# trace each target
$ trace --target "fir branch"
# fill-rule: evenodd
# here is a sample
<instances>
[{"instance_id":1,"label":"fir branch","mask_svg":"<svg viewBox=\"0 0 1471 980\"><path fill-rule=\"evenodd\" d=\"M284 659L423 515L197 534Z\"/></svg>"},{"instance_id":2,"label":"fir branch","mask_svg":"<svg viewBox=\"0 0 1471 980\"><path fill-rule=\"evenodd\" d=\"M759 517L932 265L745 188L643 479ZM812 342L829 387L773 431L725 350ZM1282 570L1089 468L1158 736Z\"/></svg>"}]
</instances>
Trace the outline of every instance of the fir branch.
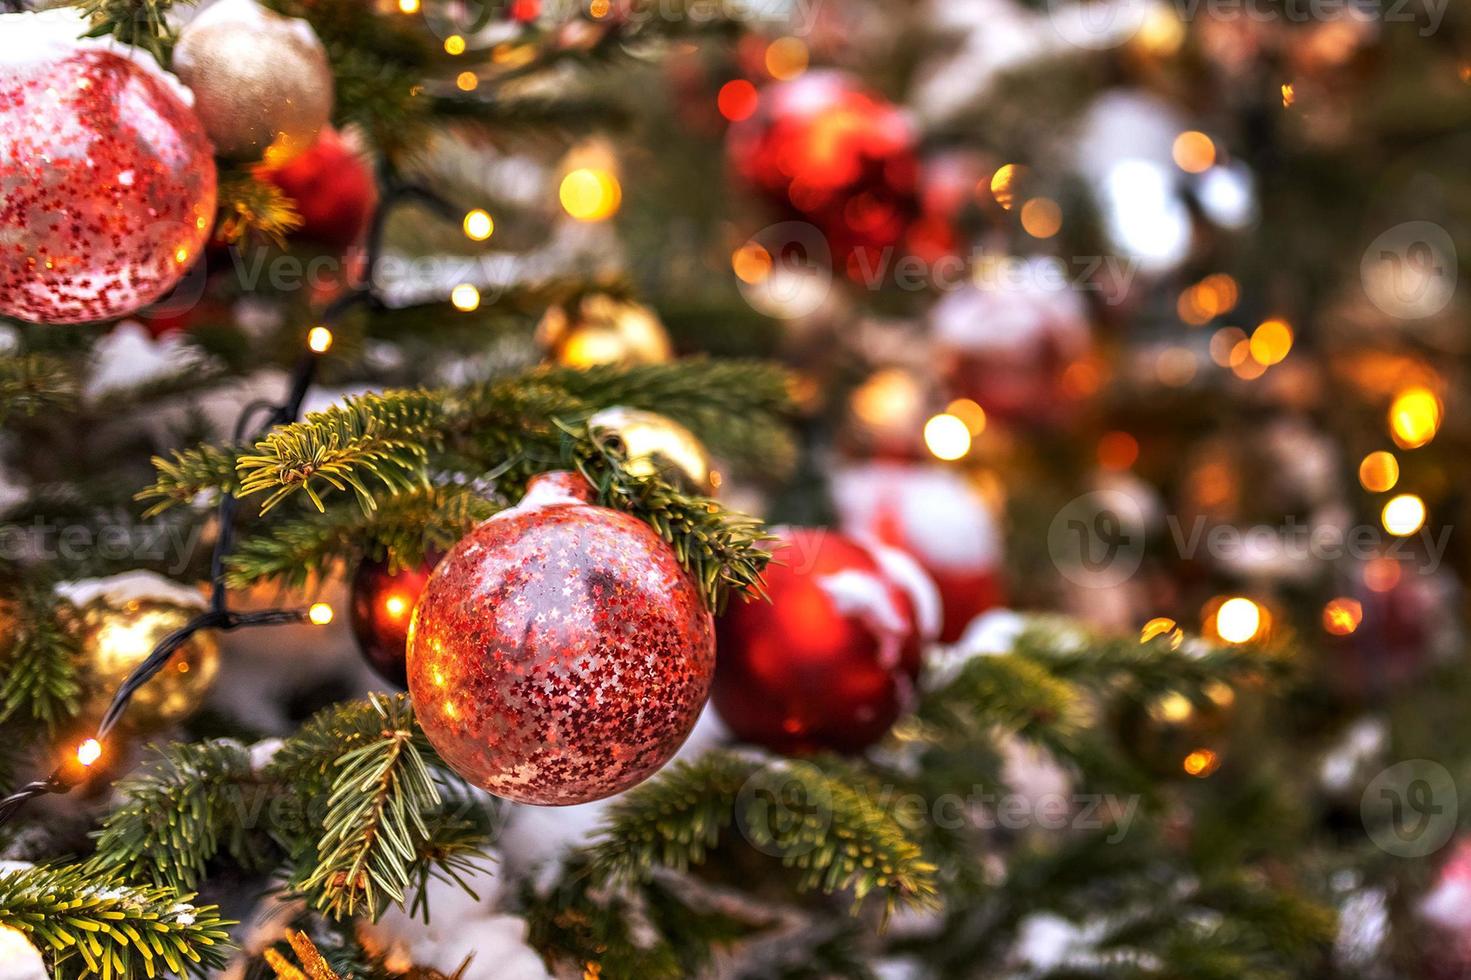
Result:
<instances>
[{"instance_id":1,"label":"fir branch","mask_svg":"<svg viewBox=\"0 0 1471 980\"><path fill-rule=\"evenodd\" d=\"M124 44L149 51L163 67L168 67L172 46L176 38L165 14L175 5L175 0L70 0L70 4L76 7L86 16L92 28L86 37L113 37Z\"/></svg>"},{"instance_id":2,"label":"fir branch","mask_svg":"<svg viewBox=\"0 0 1471 980\"><path fill-rule=\"evenodd\" d=\"M208 970L223 968L228 958L228 933L215 905L195 906L189 904L194 896L159 887L134 887L75 865L0 872L0 924L24 932L38 948L49 950L59 978L81 975L105 977L155 977L167 972L204 976Z\"/></svg>"},{"instance_id":3,"label":"fir branch","mask_svg":"<svg viewBox=\"0 0 1471 980\"><path fill-rule=\"evenodd\" d=\"M227 584L238 589L270 580L295 588L324 573L343 556L359 552L378 560L388 556L401 565L412 566L422 562L428 549L444 551L474 525L494 514L498 506L466 487L431 487L402 493L385 499L373 513L366 513L354 503L330 505L322 513L310 513L278 525L264 533L243 540L229 559Z\"/></svg>"},{"instance_id":4,"label":"fir branch","mask_svg":"<svg viewBox=\"0 0 1471 980\"><path fill-rule=\"evenodd\" d=\"M69 406L75 402L77 392L75 379L59 360L45 355L16 355L12 356L0 356L0 422L4 422L12 415L33 416L46 409Z\"/></svg>"},{"instance_id":5,"label":"fir branch","mask_svg":"<svg viewBox=\"0 0 1471 980\"><path fill-rule=\"evenodd\" d=\"M96 852L87 865L89 871L181 890L193 890L204 879L206 864L219 850L222 842L237 862L249 866L259 863L248 847L248 826L264 801L266 788L255 779L247 749L235 741L216 741L174 745L161 750L154 762L120 782L117 787L122 803L107 816L99 833Z\"/></svg>"},{"instance_id":6,"label":"fir branch","mask_svg":"<svg viewBox=\"0 0 1471 980\"><path fill-rule=\"evenodd\" d=\"M683 870L702 861L734 821L757 849L780 858L784 866L800 869L799 889L852 890L855 907L871 892L883 894L886 914L898 906L927 907L935 900L934 868L895 820L859 789L806 762L770 762L717 750L693 762L679 762L615 801L590 853L592 871L597 878L612 883L644 880L656 866Z\"/></svg>"},{"instance_id":7,"label":"fir branch","mask_svg":"<svg viewBox=\"0 0 1471 980\"><path fill-rule=\"evenodd\" d=\"M1085 727L1089 708L1082 691L1038 662L1013 654L974 656L963 664L956 676L939 689L925 696L915 716L927 738L949 737L960 741L981 739L997 727L1062 754L1071 754L1077 739Z\"/></svg>"},{"instance_id":8,"label":"fir branch","mask_svg":"<svg viewBox=\"0 0 1471 980\"><path fill-rule=\"evenodd\" d=\"M303 421L276 427L237 461L241 497L272 490L261 506L262 514L297 491L303 491L319 510L325 510L316 481L322 481L341 492L351 486L364 509L371 510L377 505L365 481L371 475L392 494L427 485L428 449L424 443L435 441L443 420L442 399L431 392L395 391L346 399L345 405L308 414Z\"/></svg>"},{"instance_id":9,"label":"fir branch","mask_svg":"<svg viewBox=\"0 0 1471 980\"><path fill-rule=\"evenodd\" d=\"M48 588L25 588L16 599L0 601L0 655L3 659L4 675L0 682L0 723L20 719L41 725L48 732L77 713L81 688L78 672L79 642L64 603L59 602Z\"/></svg>"},{"instance_id":10,"label":"fir branch","mask_svg":"<svg viewBox=\"0 0 1471 980\"><path fill-rule=\"evenodd\" d=\"M328 708L287 742L263 773L310 800L326 789L326 816L321 827L290 844L297 865L289 886L333 919L360 913L376 918L389 900L402 905L415 882L423 884L427 867L454 878L458 870L469 870L481 854L476 836L462 824L454 836L449 825L436 821L446 837L434 839L429 819L444 801L429 763L436 757L416 723L407 697L372 696L365 702Z\"/></svg>"},{"instance_id":11,"label":"fir branch","mask_svg":"<svg viewBox=\"0 0 1471 980\"><path fill-rule=\"evenodd\" d=\"M219 180L216 233L219 239L232 245L252 234L258 234L283 247L287 235L301 226L302 219L295 202L274 184L246 171L222 172Z\"/></svg>"},{"instance_id":12,"label":"fir branch","mask_svg":"<svg viewBox=\"0 0 1471 980\"><path fill-rule=\"evenodd\" d=\"M235 450L206 443L184 451L173 450L172 459L155 456L151 461L157 473L155 482L134 495L137 501L153 501L143 517L152 517L174 506L190 503L200 496L211 492L238 493L240 486L236 468L239 454Z\"/></svg>"},{"instance_id":13,"label":"fir branch","mask_svg":"<svg viewBox=\"0 0 1471 980\"><path fill-rule=\"evenodd\" d=\"M678 560L690 573L710 610L722 613L732 593L753 597L761 595L761 577L772 556L761 545L772 538L759 520L724 508L709 498L682 493L654 477L638 477L628 473L611 449L597 448L589 438L582 444L589 456L577 462L580 470L597 491L601 504L629 512L649 524L672 547Z\"/></svg>"},{"instance_id":14,"label":"fir branch","mask_svg":"<svg viewBox=\"0 0 1471 980\"><path fill-rule=\"evenodd\" d=\"M598 130L622 129L628 125L633 116L620 102L600 97L547 98L543 97L481 98L470 96L441 96L433 99L428 110L437 117L450 121L462 121L485 127L500 136L517 129L532 130L539 134L579 135Z\"/></svg>"}]
</instances>

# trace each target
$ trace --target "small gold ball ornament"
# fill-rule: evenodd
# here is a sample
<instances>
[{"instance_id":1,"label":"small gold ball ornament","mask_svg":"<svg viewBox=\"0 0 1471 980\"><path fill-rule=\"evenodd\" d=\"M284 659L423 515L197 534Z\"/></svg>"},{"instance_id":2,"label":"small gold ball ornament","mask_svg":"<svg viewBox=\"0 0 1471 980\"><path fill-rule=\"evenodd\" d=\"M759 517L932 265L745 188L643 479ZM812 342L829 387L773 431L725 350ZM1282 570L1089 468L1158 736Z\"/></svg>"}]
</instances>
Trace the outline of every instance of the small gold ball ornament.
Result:
<instances>
[{"instance_id":1,"label":"small gold ball ornament","mask_svg":"<svg viewBox=\"0 0 1471 980\"><path fill-rule=\"evenodd\" d=\"M568 367L585 368L606 365L627 367L668 362L673 356L672 347L662 324L653 312L643 305L599 293L589 295L567 306L553 306L547 310L537 328L537 339L557 364Z\"/></svg>"},{"instance_id":2,"label":"small gold ball ornament","mask_svg":"<svg viewBox=\"0 0 1471 980\"><path fill-rule=\"evenodd\" d=\"M706 448L690 430L674 420L655 412L617 406L598 411L589 420L589 430L596 444L616 451L625 458L627 471L637 477L657 475L685 492L713 496L717 488L718 476L712 465Z\"/></svg>"},{"instance_id":3,"label":"small gold ball ornament","mask_svg":"<svg viewBox=\"0 0 1471 980\"><path fill-rule=\"evenodd\" d=\"M173 54L174 71L195 96L194 109L220 156L238 159L262 159L273 167L284 163L308 150L329 118L333 104L333 78L323 45L305 20L282 16L250 0L219 0L184 27Z\"/></svg>"},{"instance_id":4,"label":"small gold ball ornament","mask_svg":"<svg viewBox=\"0 0 1471 980\"><path fill-rule=\"evenodd\" d=\"M81 712L82 718L99 719L107 709L115 693L134 668L149 656L159 640L188 623L200 610L159 598L131 598L120 602L99 597L79 609L82 669L85 691ZM182 720L197 710L212 685L219 668L219 648L213 635L205 631L195 633L172 657L163 669L133 694L122 723L136 731L158 730Z\"/></svg>"}]
</instances>

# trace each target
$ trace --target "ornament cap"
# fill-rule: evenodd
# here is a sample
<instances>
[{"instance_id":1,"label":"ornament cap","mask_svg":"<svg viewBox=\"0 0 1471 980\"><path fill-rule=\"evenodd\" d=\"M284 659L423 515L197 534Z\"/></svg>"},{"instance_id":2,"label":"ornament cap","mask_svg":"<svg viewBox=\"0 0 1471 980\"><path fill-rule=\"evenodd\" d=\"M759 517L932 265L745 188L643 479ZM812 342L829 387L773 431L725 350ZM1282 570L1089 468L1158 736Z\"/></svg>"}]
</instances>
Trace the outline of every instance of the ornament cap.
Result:
<instances>
[{"instance_id":1,"label":"ornament cap","mask_svg":"<svg viewBox=\"0 0 1471 980\"><path fill-rule=\"evenodd\" d=\"M595 498L594 489L585 477L578 472L562 470L539 474L529 481L527 491L516 509L526 510L566 503L592 503Z\"/></svg>"}]
</instances>

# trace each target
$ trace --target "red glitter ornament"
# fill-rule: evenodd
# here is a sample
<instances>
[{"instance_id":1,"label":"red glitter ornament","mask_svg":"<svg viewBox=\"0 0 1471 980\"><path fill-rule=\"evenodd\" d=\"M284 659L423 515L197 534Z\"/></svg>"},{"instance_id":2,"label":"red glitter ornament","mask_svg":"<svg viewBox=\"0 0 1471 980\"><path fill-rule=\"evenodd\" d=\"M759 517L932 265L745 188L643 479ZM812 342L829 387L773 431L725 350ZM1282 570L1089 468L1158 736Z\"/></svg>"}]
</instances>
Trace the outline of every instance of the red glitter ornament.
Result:
<instances>
[{"instance_id":1,"label":"red glitter ornament","mask_svg":"<svg viewBox=\"0 0 1471 980\"><path fill-rule=\"evenodd\" d=\"M734 171L780 210L814 224L827 239L836 267L856 279L882 270L885 250L899 244L918 211L916 188L918 168L915 132L904 112L839 71L810 71L795 79L767 87L760 93L758 107L731 127L726 148Z\"/></svg>"},{"instance_id":2,"label":"red glitter ornament","mask_svg":"<svg viewBox=\"0 0 1471 980\"><path fill-rule=\"evenodd\" d=\"M834 475L831 491L845 531L859 538L875 540L911 555L937 585L943 610L943 623L939 638L946 643L956 642L974 618L1004 601L1001 573L1001 535L985 502L963 476L943 467L898 463L873 463L843 468Z\"/></svg>"},{"instance_id":3,"label":"red glitter ornament","mask_svg":"<svg viewBox=\"0 0 1471 980\"><path fill-rule=\"evenodd\" d=\"M521 504L481 524L451 550L432 573L415 609L409 635L408 686L421 725L440 755L467 780L497 795L520 802L547 805L581 804L623 791L649 777L673 756L690 732L709 693L715 658L713 624L697 587L670 548L650 527L628 514L591 504L592 490L580 475L559 471L535 478Z\"/></svg>"},{"instance_id":4,"label":"red glitter ornament","mask_svg":"<svg viewBox=\"0 0 1471 980\"><path fill-rule=\"evenodd\" d=\"M432 571L443 555L431 551L422 565L392 568L387 560L362 560L351 582L350 622L355 638L363 657L379 676L401 688L407 687L406 660L408 630L414 607Z\"/></svg>"},{"instance_id":5,"label":"red glitter ornament","mask_svg":"<svg viewBox=\"0 0 1471 980\"><path fill-rule=\"evenodd\" d=\"M920 670L922 646L938 629L938 601L932 585L913 561L894 549L865 545L834 531L822 529L782 529L764 580L769 602L751 601L732 606L717 624L720 650L712 701L721 718L738 737L782 753L862 750L882 737L910 703Z\"/></svg>"},{"instance_id":6,"label":"red glitter ornament","mask_svg":"<svg viewBox=\"0 0 1471 980\"><path fill-rule=\"evenodd\" d=\"M259 173L293 199L303 222L295 235L342 251L357 243L366 231L377 208L378 196L374 174L360 152L330 126L322 129L312 146L289 162L275 169L262 169Z\"/></svg>"},{"instance_id":7,"label":"red glitter ornament","mask_svg":"<svg viewBox=\"0 0 1471 980\"><path fill-rule=\"evenodd\" d=\"M6 39L0 80L0 314L43 323L74 323L114 319L132 313L163 295L177 283L197 257L208 234L216 205L216 171L210 143L174 79L155 68L95 42L67 40L87 31L86 24L71 11L0 16L0 36Z\"/></svg>"}]
</instances>

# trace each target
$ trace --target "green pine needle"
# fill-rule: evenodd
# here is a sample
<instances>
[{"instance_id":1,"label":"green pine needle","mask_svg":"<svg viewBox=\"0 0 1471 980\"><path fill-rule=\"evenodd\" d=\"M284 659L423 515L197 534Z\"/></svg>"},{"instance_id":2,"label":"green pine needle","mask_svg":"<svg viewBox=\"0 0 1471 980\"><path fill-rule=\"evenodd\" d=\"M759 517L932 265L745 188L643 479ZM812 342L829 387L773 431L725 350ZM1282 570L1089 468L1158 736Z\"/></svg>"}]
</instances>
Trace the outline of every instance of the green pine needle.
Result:
<instances>
[{"instance_id":1,"label":"green pine needle","mask_svg":"<svg viewBox=\"0 0 1471 980\"><path fill-rule=\"evenodd\" d=\"M81 688L78 672L79 641L64 605L59 603L49 589L38 588L25 590L15 600L0 600L0 690L0 722L23 720L38 724L49 731L77 713Z\"/></svg>"},{"instance_id":2,"label":"green pine needle","mask_svg":"<svg viewBox=\"0 0 1471 980\"><path fill-rule=\"evenodd\" d=\"M23 932L39 948L49 952L58 979L80 976L122 980L178 975L202 975L225 966L229 954L227 922L219 917L216 905L190 905L193 896L165 888L132 886L78 866L57 866L0 872L0 924Z\"/></svg>"}]
</instances>

